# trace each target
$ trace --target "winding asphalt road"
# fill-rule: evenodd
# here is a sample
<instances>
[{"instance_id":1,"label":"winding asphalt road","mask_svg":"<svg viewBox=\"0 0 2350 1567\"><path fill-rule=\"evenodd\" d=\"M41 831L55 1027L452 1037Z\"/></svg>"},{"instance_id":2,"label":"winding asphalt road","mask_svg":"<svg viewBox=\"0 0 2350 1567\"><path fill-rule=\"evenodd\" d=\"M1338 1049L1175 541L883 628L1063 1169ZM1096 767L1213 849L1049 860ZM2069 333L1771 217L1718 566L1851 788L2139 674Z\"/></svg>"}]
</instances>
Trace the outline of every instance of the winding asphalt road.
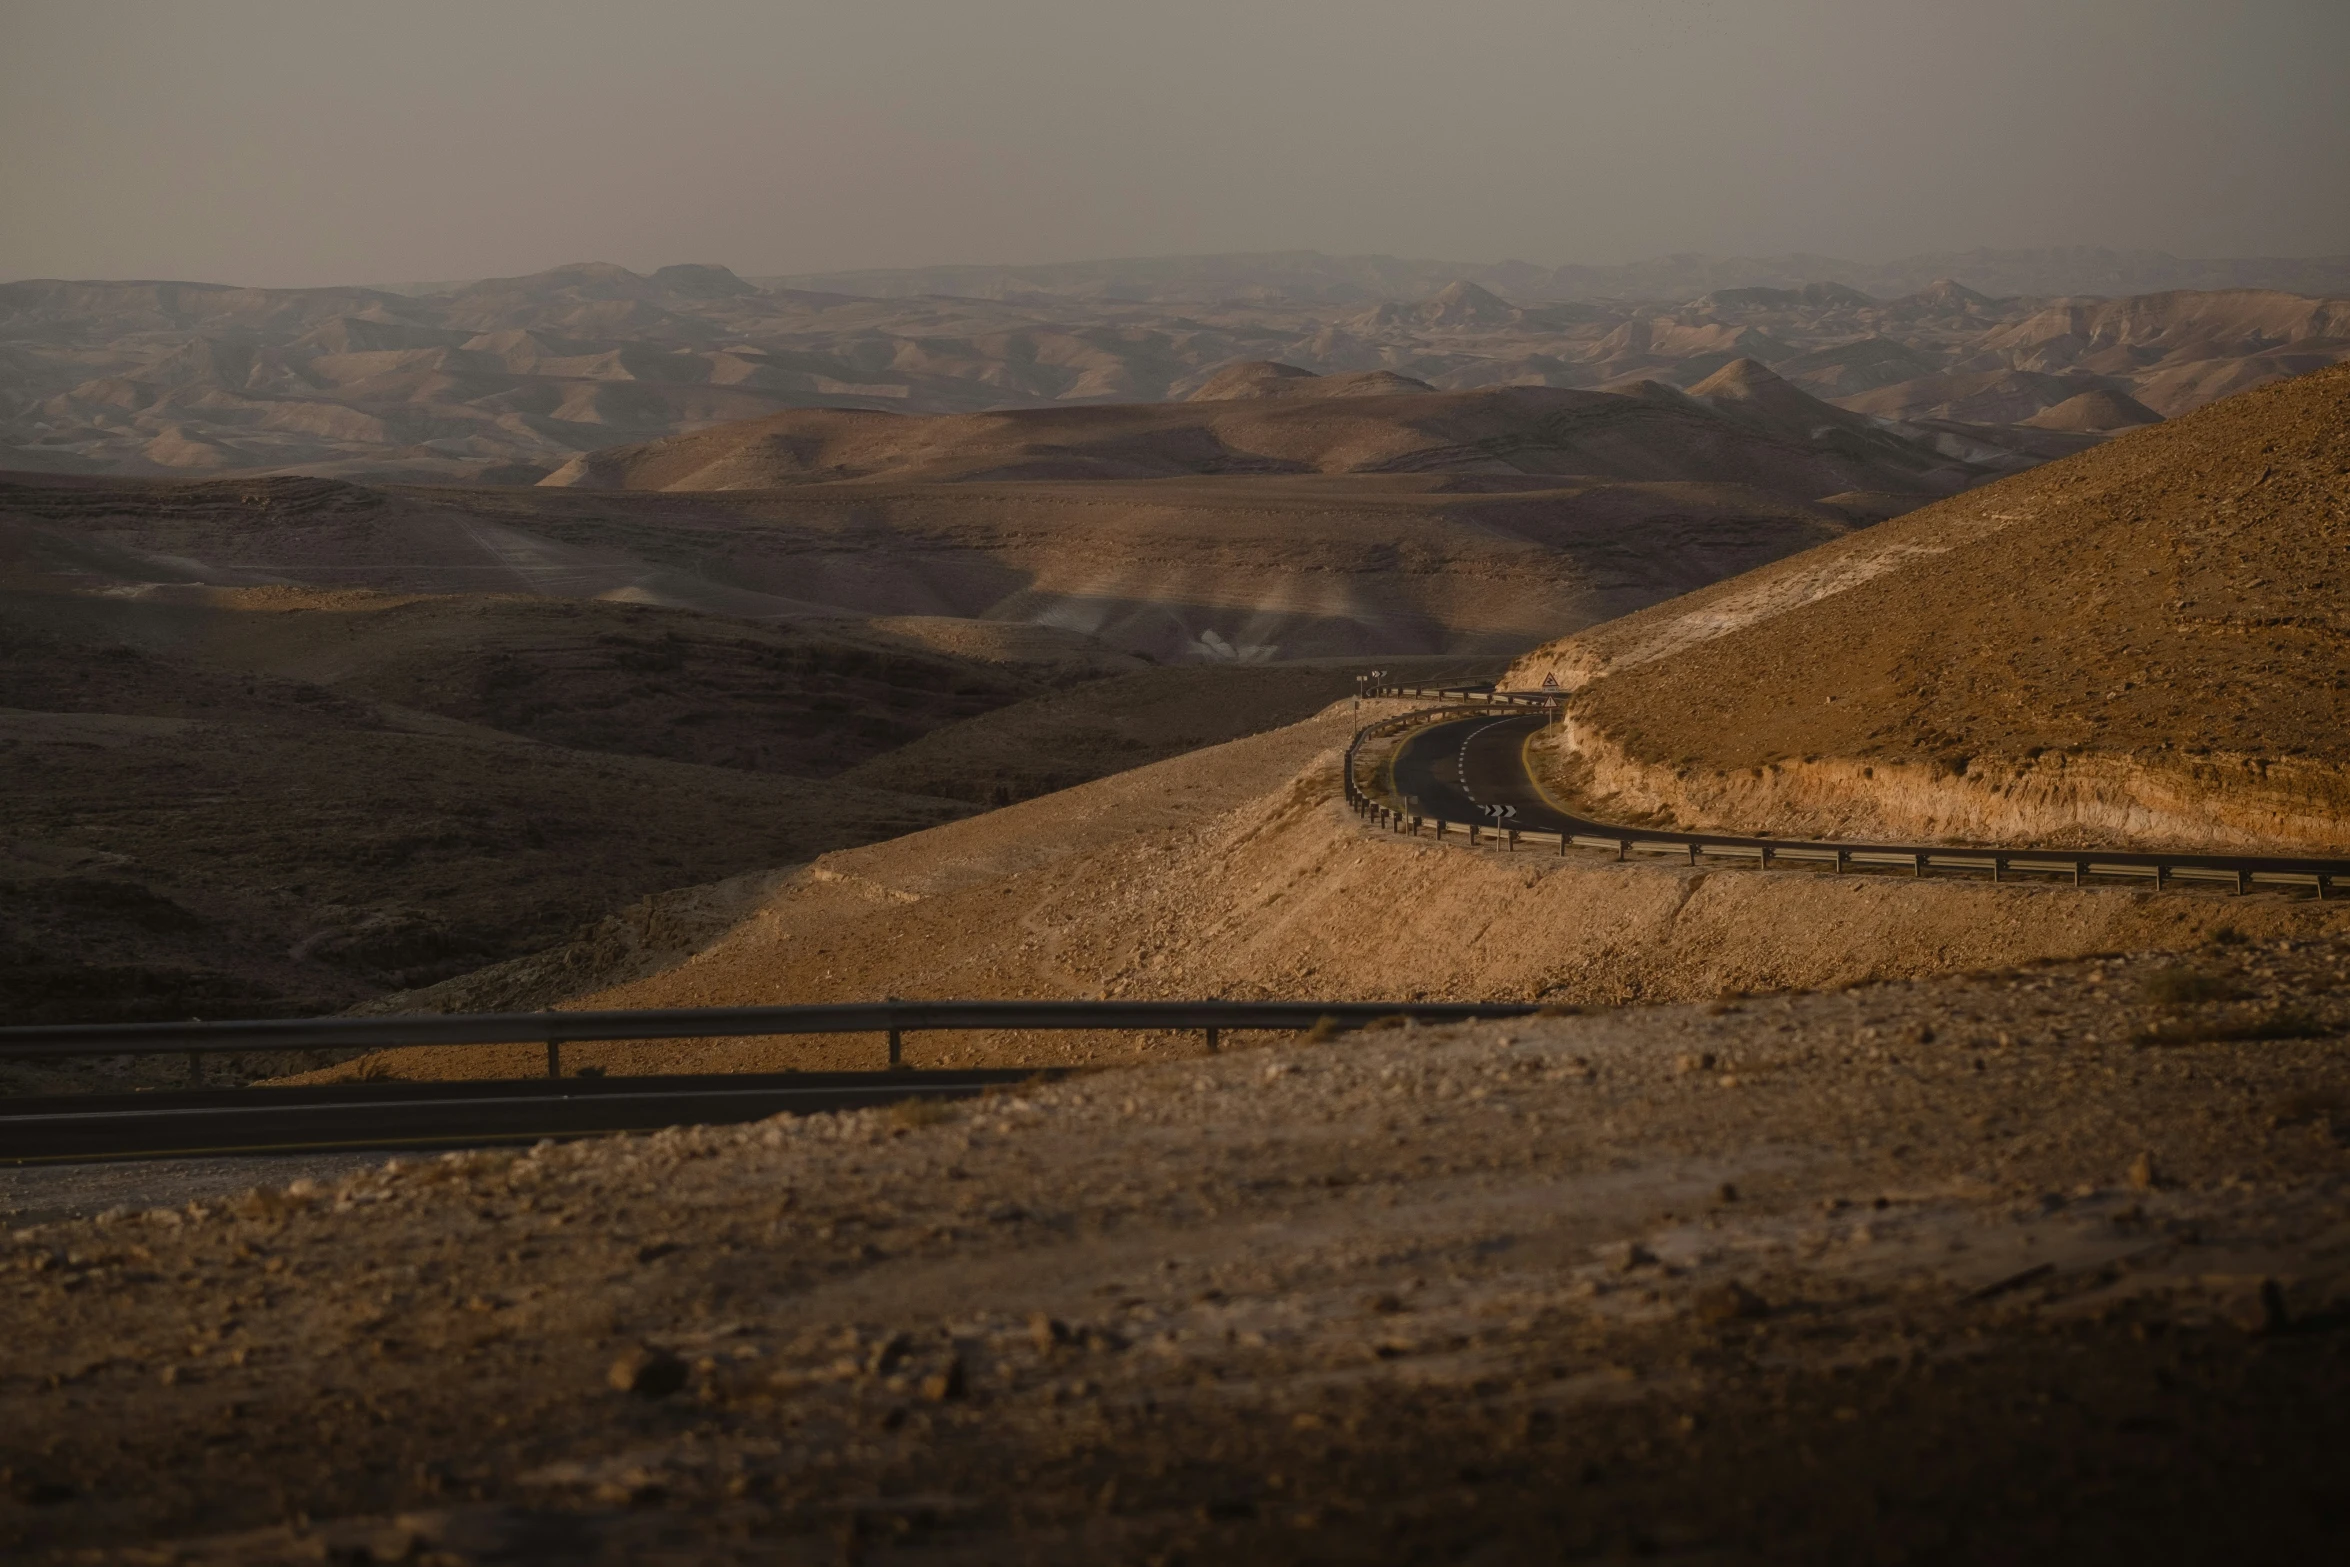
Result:
<instances>
[{"instance_id":1,"label":"winding asphalt road","mask_svg":"<svg viewBox=\"0 0 2350 1567\"><path fill-rule=\"evenodd\" d=\"M1417 815L1442 821L1604 839L1638 853L1710 852L1770 857L1876 869L1898 860L1905 869L1972 869L1990 873L2043 872L2081 878L2094 875L2147 877L2159 871L2229 883L2245 891L2256 877L2275 885L2312 886L2321 875L2339 887L2339 878L2350 878L2350 861L2261 856L2118 852L2072 848L1985 847L1793 840L1763 835L1704 834L1629 827L1580 818L1563 810L1536 784L1525 752L1548 718L1539 711L1484 714L1432 723L1408 736L1390 764L1395 794Z\"/></svg>"},{"instance_id":2,"label":"winding asphalt road","mask_svg":"<svg viewBox=\"0 0 2350 1567\"><path fill-rule=\"evenodd\" d=\"M1562 813L1539 791L1527 767L1524 748L1547 720L1540 712L1475 717L1436 724L1414 733L1399 750L1392 769L1397 793L1407 801L1418 800L1418 814L1464 823L1480 822L1548 832L1605 833L1608 828ZM1510 806L1514 814L1497 820L1486 808Z\"/></svg>"}]
</instances>

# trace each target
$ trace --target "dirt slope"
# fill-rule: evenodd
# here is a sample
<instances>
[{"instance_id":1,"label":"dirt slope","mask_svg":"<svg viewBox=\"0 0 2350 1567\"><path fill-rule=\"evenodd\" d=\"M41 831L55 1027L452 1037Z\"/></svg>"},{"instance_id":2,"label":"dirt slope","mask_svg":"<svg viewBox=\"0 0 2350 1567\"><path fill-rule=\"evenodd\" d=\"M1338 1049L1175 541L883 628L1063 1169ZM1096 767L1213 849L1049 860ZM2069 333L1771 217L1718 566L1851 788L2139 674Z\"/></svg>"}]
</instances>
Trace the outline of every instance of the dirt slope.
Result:
<instances>
[{"instance_id":1,"label":"dirt slope","mask_svg":"<svg viewBox=\"0 0 2350 1567\"><path fill-rule=\"evenodd\" d=\"M1606 808L1751 829L2030 841L2239 845L2350 851L2350 749L2337 722L2350 675L2342 553L2350 538L2350 368L2337 367L2241 396L1539 650L1515 666L1513 682L1533 686L1549 675L1577 688L1565 785L1586 789Z\"/></svg>"},{"instance_id":2,"label":"dirt slope","mask_svg":"<svg viewBox=\"0 0 2350 1567\"><path fill-rule=\"evenodd\" d=\"M664 971L572 997L581 1006L682 1006L956 997L1506 998L1584 1003L1705 999L1729 990L1831 987L2076 955L2194 945L2226 926L2262 939L2350 933L2350 906L2332 902L1898 878L1703 870L1577 854L1478 851L1364 829L1336 802L1336 749L1351 727L1343 705L1315 719L885 843L830 854L766 891L731 929ZM876 1039L581 1046L581 1060L616 1072L873 1064ZM1197 1050L1197 1037L951 1035L915 1041L911 1058L926 1064L1153 1058ZM367 1070L433 1078L528 1070L527 1052L407 1050L372 1058Z\"/></svg>"},{"instance_id":3,"label":"dirt slope","mask_svg":"<svg viewBox=\"0 0 2350 1567\"><path fill-rule=\"evenodd\" d=\"M1491 680L1506 667L1506 659L1385 658L1247 666L1195 666L1151 670L1092 682L1009 706L931 733L839 775L839 783L1001 806L1181 754L1307 720L1357 688L1357 678L1377 670L1393 681L1428 684Z\"/></svg>"}]
</instances>

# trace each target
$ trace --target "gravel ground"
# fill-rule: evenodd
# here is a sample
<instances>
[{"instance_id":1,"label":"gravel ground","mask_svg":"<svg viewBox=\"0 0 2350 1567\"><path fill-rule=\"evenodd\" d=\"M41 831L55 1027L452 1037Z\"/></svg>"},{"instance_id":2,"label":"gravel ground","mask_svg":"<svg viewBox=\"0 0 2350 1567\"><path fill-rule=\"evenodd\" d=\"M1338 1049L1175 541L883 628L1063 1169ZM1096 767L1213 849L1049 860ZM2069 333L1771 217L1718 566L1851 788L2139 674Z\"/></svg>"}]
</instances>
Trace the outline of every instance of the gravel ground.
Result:
<instances>
[{"instance_id":1,"label":"gravel ground","mask_svg":"<svg viewBox=\"0 0 2350 1567\"><path fill-rule=\"evenodd\" d=\"M0 1224L17 1229L71 1219L86 1219L120 1208L144 1211L190 1203L215 1203L242 1195L260 1182L281 1185L302 1179L329 1183L381 1165L391 1155L386 1151L343 1151L279 1155L151 1159L0 1167Z\"/></svg>"},{"instance_id":2,"label":"gravel ground","mask_svg":"<svg viewBox=\"0 0 2350 1567\"><path fill-rule=\"evenodd\" d=\"M2350 1526L2339 1478L2350 1388L2350 995L2350 947L2243 943L1944 980L1436 1029L1405 1026L1107 1072L979 1101L404 1162L156 1211L16 1229L0 1254L0 1547L20 1559L216 1562L1514 1562L1659 1556L1691 1562L2305 1560Z\"/></svg>"}]
</instances>

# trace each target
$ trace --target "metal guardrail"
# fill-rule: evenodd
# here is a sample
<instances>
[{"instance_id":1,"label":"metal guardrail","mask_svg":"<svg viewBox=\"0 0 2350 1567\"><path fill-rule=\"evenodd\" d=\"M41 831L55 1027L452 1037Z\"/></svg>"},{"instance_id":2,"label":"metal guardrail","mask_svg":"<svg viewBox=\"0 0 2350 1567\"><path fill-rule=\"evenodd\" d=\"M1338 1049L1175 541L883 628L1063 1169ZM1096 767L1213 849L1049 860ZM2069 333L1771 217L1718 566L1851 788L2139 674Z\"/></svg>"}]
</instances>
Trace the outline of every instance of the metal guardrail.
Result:
<instances>
[{"instance_id":1,"label":"metal guardrail","mask_svg":"<svg viewBox=\"0 0 2350 1567\"><path fill-rule=\"evenodd\" d=\"M1211 1051L1228 1030L1303 1031L1329 1021L1345 1028L1397 1016L1427 1023L1517 1017L1539 1010L1533 1003L1195 1001L892 1001L856 1004L584 1011L398 1017L64 1025L0 1028L0 1059L101 1057L114 1055L370 1049L543 1044L549 1076L560 1076L562 1045L595 1042L871 1033L886 1035L890 1066L902 1066L902 1037L913 1032L988 1030L1204 1031Z\"/></svg>"},{"instance_id":2,"label":"metal guardrail","mask_svg":"<svg viewBox=\"0 0 2350 1567\"><path fill-rule=\"evenodd\" d=\"M1553 706L1563 693L1537 693L1502 691L1488 685L1469 685L1449 687L1392 686L1373 686L1364 692L1365 697L1424 697L1487 707L1500 706L1538 709Z\"/></svg>"},{"instance_id":3,"label":"metal guardrail","mask_svg":"<svg viewBox=\"0 0 2350 1567\"><path fill-rule=\"evenodd\" d=\"M1356 758L1366 740L1499 706L1546 710L1558 700L1553 694L1507 693L1479 687L1374 687L1366 696L1436 696L1449 704L1391 716L1359 729L1348 746L1344 768L1344 797L1356 814L1415 837L1428 827L1441 842L1457 827L1471 846L1490 840L1513 850L1521 844L1556 844L1561 857L1573 846L1613 852L1619 862L1635 854L1684 856L1694 866L1705 856L1754 860L1765 871L1777 863L1829 864L1839 875L1859 867L1905 869L1920 879L1935 870L1987 872L1995 883L2014 873L2068 876L2076 887L2093 877L2151 880L2157 890L2188 882L2229 885L2240 896L2258 885L2313 888L2321 902L2350 879L2350 859L2223 855L1794 841L1722 834L1641 830L1562 816L1571 825L1563 830L1498 826L1406 813L1364 791L1357 778Z\"/></svg>"}]
</instances>

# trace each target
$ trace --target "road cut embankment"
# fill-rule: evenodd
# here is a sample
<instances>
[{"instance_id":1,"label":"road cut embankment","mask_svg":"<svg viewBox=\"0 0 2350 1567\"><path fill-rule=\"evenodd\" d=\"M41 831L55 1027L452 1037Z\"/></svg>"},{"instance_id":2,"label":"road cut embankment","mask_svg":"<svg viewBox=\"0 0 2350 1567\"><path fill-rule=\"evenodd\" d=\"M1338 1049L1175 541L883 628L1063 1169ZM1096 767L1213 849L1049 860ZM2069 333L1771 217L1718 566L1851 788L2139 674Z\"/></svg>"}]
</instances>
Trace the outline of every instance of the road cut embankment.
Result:
<instances>
[{"instance_id":1,"label":"road cut embankment","mask_svg":"<svg viewBox=\"0 0 2350 1567\"><path fill-rule=\"evenodd\" d=\"M1339 802L1337 761L1351 722L1343 705L1313 720L922 833L824 857L782 881L749 916L684 960L649 976L574 996L582 1007L661 1007L941 998L1131 998L1524 999L1595 1005L1709 999L1728 991L1810 990L2093 954L2193 947L2229 927L2254 939L2350 934L2350 907L2273 893L2248 896L1680 866L1539 851L1478 851L1366 829ZM565 1058L624 1072L872 1066L878 1040L790 1040L577 1046ZM1199 1052L1200 1036L954 1035L912 1037L907 1059L921 1066L1103 1062ZM530 1065L485 1052L415 1050L378 1057L371 1070L406 1076L486 1076Z\"/></svg>"},{"instance_id":2,"label":"road cut embankment","mask_svg":"<svg viewBox=\"0 0 2350 1567\"><path fill-rule=\"evenodd\" d=\"M2166 751L2123 753L2032 748L2017 754L1956 755L1908 760L1830 756L1779 759L1744 767L1672 766L1640 758L1612 735L1570 711L1564 724L1545 732L1529 750L1530 761L1544 786L1603 820L1668 825L1680 830L1919 843L2327 855L2350 854L2350 777L2326 759Z\"/></svg>"}]
</instances>

